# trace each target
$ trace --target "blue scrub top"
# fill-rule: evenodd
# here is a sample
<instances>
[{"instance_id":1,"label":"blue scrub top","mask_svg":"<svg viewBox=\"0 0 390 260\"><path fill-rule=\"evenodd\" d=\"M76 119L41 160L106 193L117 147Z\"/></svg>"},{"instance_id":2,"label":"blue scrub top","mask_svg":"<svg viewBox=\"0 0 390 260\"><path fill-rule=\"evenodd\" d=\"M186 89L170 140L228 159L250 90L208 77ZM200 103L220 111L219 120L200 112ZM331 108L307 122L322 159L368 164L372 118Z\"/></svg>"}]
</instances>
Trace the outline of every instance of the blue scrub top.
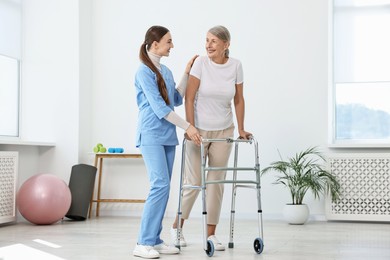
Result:
<instances>
[{"instance_id":1,"label":"blue scrub top","mask_svg":"<svg viewBox=\"0 0 390 260\"><path fill-rule=\"evenodd\" d=\"M176 132L176 126L163 118L173 110L174 110L174 106L178 106L183 103L183 99L175 87L175 84L172 73L165 65L161 64L161 73L166 85L168 93L168 97L170 101L170 105L167 105L161 96L158 88L156 74L148 67L142 63L136 73L135 77L136 97L139 110L136 140L136 146L138 147L142 145L178 145L178 140Z\"/></svg>"}]
</instances>

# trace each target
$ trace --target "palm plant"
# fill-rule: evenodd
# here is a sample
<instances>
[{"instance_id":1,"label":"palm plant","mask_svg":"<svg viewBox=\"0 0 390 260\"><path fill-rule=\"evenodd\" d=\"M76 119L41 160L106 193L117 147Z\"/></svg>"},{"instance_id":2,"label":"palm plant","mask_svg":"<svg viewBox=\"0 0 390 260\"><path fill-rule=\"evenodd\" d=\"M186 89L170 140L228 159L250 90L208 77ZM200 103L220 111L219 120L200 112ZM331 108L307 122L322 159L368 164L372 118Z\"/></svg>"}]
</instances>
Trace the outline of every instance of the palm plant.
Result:
<instances>
[{"instance_id":1,"label":"palm plant","mask_svg":"<svg viewBox=\"0 0 390 260\"><path fill-rule=\"evenodd\" d=\"M290 158L287 160L283 160L272 162L269 167L264 168L261 172L262 175L271 171L278 173L277 178L274 184L281 184L287 187L290 192L292 200L292 204L302 204L304 197L309 190L313 193L315 198L319 198L321 194L330 194L333 202L340 198L340 184L333 174L323 168L322 163L326 163L325 159L316 147L311 147L306 150L295 154L295 156Z\"/></svg>"}]
</instances>

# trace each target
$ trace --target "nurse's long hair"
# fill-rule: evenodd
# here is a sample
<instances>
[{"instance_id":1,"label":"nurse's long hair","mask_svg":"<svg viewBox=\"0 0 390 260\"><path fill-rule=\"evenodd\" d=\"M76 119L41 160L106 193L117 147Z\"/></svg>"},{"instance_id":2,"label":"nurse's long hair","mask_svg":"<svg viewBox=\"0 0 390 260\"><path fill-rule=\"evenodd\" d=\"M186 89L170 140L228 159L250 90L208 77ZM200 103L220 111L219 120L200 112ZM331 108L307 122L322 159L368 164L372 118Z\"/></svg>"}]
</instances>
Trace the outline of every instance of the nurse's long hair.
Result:
<instances>
[{"instance_id":1,"label":"nurse's long hair","mask_svg":"<svg viewBox=\"0 0 390 260\"><path fill-rule=\"evenodd\" d=\"M170 104L167 91L166 85L164 80L160 72L156 66L153 63L149 57L147 51L149 51L151 46L154 41L159 42L164 35L170 31L166 28L162 26L153 26L148 29L148 30L145 35L145 39L143 43L140 48L139 57L142 62L147 66L156 74L157 78L157 83L159 90L160 93L166 104L168 105Z\"/></svg>"}]
</instances>

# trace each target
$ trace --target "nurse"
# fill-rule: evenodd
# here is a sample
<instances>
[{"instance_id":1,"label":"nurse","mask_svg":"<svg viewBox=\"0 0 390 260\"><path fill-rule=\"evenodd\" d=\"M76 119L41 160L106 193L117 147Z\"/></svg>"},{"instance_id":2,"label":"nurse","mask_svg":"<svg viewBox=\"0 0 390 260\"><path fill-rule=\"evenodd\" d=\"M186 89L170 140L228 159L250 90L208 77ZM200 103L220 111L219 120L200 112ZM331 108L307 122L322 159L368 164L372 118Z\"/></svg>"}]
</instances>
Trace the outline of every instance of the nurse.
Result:
<instances>
[{"instance_id":1,"label":"nurse","mask_svg":"<svg viewBox=\"0 0 390 260\"><path fill-rule=\"evenodd\" d=\"M200 144L201 138L197 129L174 112L174 107L183 104L183 97L186 91L188 75L192 65L197 56L193 57L188 63L182 80L176 89L172 73L168 67L160 63L161 56L168 57L173 44L171 34L167 28L160 26L152 26L146 33L144 41L141 46L139 55L141 63L135 77L136 97L139 110L136 144L140 149L146 166L150 183L150 190L144 208L137 244L133 251L133 255L144 258L158 258L160 254L176 254L180 252L178 248L168 245L161 239L162 223L168 200L175 152L178 141L176 130L176 126L182 128L190 139L195 143Z\"/></svg>"}]
</instances>

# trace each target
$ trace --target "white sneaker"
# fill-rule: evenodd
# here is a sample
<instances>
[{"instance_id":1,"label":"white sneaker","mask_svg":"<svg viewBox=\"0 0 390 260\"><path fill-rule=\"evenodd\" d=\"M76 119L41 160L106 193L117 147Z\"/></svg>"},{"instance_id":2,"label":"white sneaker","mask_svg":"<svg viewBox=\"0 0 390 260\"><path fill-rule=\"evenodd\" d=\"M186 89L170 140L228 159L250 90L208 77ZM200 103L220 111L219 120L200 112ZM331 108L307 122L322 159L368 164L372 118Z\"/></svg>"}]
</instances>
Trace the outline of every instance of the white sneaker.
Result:
<instances>
[{"instance_id":1,"label":"white sneaker","mask_svg":"<svg viewBox=\"0 0 390 260\"><path fill-rule=\"evenodd\" d=\"M173 242L173 244L177 246L178 244L179 246L179 243L177 237L177 229L171 228L170 230L171 238ZM183 230L181 230L180 235L180 247L186 247L187 245L187 244L184 238L183 234Z\"/></svg>"},{"instance_id":2,"label":"white sneaker","mask_svg":"<svg viewBox=\"0 0 390 260\"><path fill-rule=\"evenodd\" d=\"M215 235L212 235L208 237L208 240L211 240L213 242L215 251L223 251L225 250L225 246L223 245L222 244L217 238Z\"/></svg>"},{"instance_id":3,"label":"white sneaker","mask_svg":"<svg viewBox=\"0 0 390 260\"><path fill-rule=\"evenodd\" d=\"M133 255L136 256L144 258L152 259L155 258L159 258L159 252L156 251L153 247L154 246L140 245L138 243L133 251Z\"/></svg>"},{"instance_id":4,"label":"white sneaker","mask_svg":"<svg viewBox=\"0 0 390 260\"><path fill-rule=\"evenodd\" d=\"M156 245L153 247L158 253L163 254L176 254L180 253L180 250L177 248L173 246L168 245L163 242L163 243Z\"/></svg>"}]
</instances>

